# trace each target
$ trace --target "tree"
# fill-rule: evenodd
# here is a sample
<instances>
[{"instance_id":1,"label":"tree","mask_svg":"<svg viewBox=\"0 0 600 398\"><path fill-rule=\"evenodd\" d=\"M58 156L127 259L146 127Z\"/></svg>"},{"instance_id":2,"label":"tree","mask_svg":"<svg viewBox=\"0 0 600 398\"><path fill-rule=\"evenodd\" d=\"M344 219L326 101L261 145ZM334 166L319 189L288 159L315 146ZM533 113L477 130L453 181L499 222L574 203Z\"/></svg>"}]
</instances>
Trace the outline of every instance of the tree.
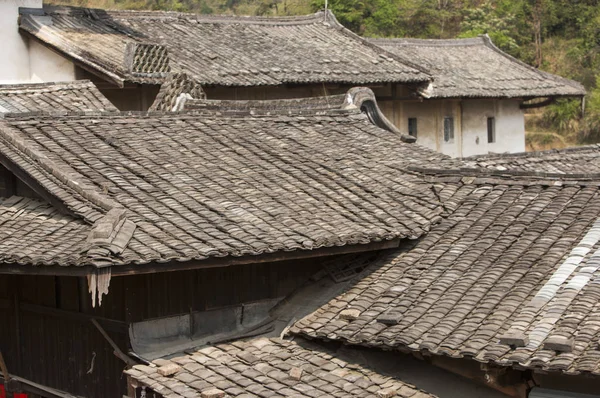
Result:
<instances>
[{"instance_id":1,"label":"tree","mask_svg":"<svg viewBox=\"0 0 600 398\"><path fill-rule=\"evenodd\" d=\"M519 47L516 41L512 36L513 29L511 29L514 25L514 15L507 13L502 15L497 11L489 0L477 8L466 10L464 18L461 24L461 32L459 36L463 38L469 37L473 37L484 34L488 34L493 42L500 48L512 54Z\"/></svg>"}]
</instances>

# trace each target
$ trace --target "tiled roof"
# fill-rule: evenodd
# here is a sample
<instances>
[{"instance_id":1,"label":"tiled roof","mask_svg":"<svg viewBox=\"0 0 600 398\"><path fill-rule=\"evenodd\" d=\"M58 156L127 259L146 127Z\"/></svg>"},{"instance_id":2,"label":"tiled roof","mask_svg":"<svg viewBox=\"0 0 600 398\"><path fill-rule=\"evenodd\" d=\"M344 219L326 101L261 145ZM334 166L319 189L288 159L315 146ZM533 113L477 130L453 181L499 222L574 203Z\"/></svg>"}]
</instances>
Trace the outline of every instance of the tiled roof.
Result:
<instances>
[{"instance_id":1,"label":"tiled roof","mask_svg":"<svg viewBox=\"0 0 600 398\"><path fill-rule=\"evenodd\" d=\"M499 177L433 176L438 193L450 215L423 237L405 249L396 249L385 258L372 264L350 289L293 326L292 332L328 340L407 351L425 351L438 355L473 358L481 362L491 362L501 365L578 373L600 374L600 182L596 180L571 180Z\"/></svg>"},{"instance_id":2,"label":"tiled roof","mask_svg":"<svg viewBox=\"0 0 600 398\"><path fill-rule=\"evenodd\" d=\"M204 99L206 96L199 83L184 73L172 73L163 83L152 105L150 106L149 111L179 111L183 109L185 102L190 99Z\"/></svg>"},{"instance_id":3,"label":"tiled roof","mask_svg":"<svg viewBox=\"0 0 600 398\"><path fill-rule=\"evenodd\" d=\"M0 263L16 263L38 265L74 265L79 264L86 246L86 240L92 227L88 224L67 215L63 215L50 205L44 202L32 199L17 197L0 198Z\"/></svg>"},{"instance_id":4,"label":"tiled roof","mask_svg":"<svg viewBox=\"0 0 600 398\"><path fill-rule=\"evenodd\" d=\"M116 107L110 103L90 81L84 80L80 81L47 83L4 85L0 85L0 114L11 113L21 113L41 111L56 112L81 111L117 111Z\"/></svg>"},{"instance_id":5,"label":"tiled roof","mask_svg":"<svg viewBox=\"0 0 600 398\"><path fill-rule=\"evenodd\" d=\"M418 175L406 170L410 165L455 164L453 160L414 144L405 143L400 136L375 126L357 110L337 111L308 115L235 116L210 113L178 113L44 116L40 115L5 118L0 127L0 152L30 180L39 185L41 194L76 217L98 225L111 211L115 233L132 232L124 220L138 226L130 242L113 260L117 263L202 259L213 257L236 256L369 243L401 238L416 238L430 229L432 223L439 221L442 208L430 185Z\"/></svg>"},{"instance_id":6,"label":"tiled roof","mask_svg":"<svg viewBox=\"0 0 600 398\"><path fill-rule=\"evenodd\" d=\"M530 172L539 172L557 174L600 174L600 145L587 145L589 146L574 147L556 150L556 149L545 151L504 154L494 154L479 156L475 156L463 159L467 166L483 168L502 171L506 170Z\"/></svg>"},{"instance_id":7,"label":"tiled roof","mask_svg":"<svg viewBox=\"0 0 600 398\"><path fill-rule=\"evenodd\" d=\"M138 386L148 388L164 397L211 397L209 398L291 396L300 398L319 397L388 397L417 398L434 397L392 376L375 372L359 364L347 362L335 356L335 352L314 344L304 342L300 343L278 339L261 338L253 340L220 345L204 348L192 354L167 360L155 360L151 366L139 365L125 372L135 381Z\"/></svg>"},{"instance_id":8,"label":"tiled roof","mask_svg":"<svg viewBox=\"0 0 600 398\"><path fill-rule=\"evenodd\" d=\"M293 114L306 112L311 113L325 112L343 109L346 97L346 94L320 97L299 98L274 100L201 100L193 99L185 102L184 107L187 110L203 110L234 114Z\"/></svg>"},{"instance_id":9,"label":"tiled roof","mask_svg":"<svg viewBox=\"0 0 600 398\"><path fill-rule=\"evenodd\" d=\"M360 84L388 82L428 82L430 77L419 68L365 41L340 25L332 14L320 12L313 15L281 18L215 16L153 11L111 11L66 7L45 7L45 15L21 14L20 29L68 57L101 73L108 79L120 84L126 81L145 83L161 82L169 72L185 72L204 85L255 86L306 83L337 83Z\"/></svg>"},{"instance_id":10,"label":"tiled roof","mask_svg":"<svg viewBox=\"0 0 600 398\"><path fill-rule=\"evenodd\" d=\"M585 89L580 83L538 70L512 57L495 47L488 36L481 36L477 38L444 40L404 39L372 39L370 42L428 69L433 78L432 86L422 94L428 97L435 98L483 97L492 98L520 98L554 96L585 96Z\"/></svg>"}]
</instances>

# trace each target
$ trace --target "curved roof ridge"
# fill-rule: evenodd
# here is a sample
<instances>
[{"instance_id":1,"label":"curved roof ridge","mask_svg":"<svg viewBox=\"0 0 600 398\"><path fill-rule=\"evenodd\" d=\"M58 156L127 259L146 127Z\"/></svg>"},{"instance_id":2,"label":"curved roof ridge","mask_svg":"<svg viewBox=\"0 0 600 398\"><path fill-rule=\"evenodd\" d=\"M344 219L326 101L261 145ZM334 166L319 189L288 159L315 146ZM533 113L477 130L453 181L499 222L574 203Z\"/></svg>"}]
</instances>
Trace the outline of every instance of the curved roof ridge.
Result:
<instances>
[{"instance_id":1,"label":"curved roof ridge","mask_svg":"<svg viewBox=\"0 0 600 398\"><path fill-rule=\"evenodd\" d=\"M391 52L386 49L355 33L341 24L337 19L331 10L327 10L326 12L327 22L331 21L333 27L337 27L338 30L347 36L355 40L359 41L363 44L376 52L381 56L396 60L426 75L431 82L434 79L430 72L425 66L418 64L399 54Z\"/></svg>"},{"instance_id":2,"label":"curved roof ridge","mask_svg":"<svg viewBox=\"0 0 600 398\"><path fill-rule=\"evenodd\" d=\"M475 38L461 39L409 39L405 38L389 39L370 39L371 44L379 46L393 53L420 63L430 69L433 76L431 90L423 91L427 98L512 98L525 100L538 97L579 97L585 95L585 89L581 84L540 70L506 53L494 45L488 35L481 35Z\"/></svg>"},{"instance_id":3,"label":"curved roof ridge","mask_svg":"<svg viewBox=\"0 0 600 398\"><path fill-rule=\"evenodd\" d=\"M561 185L562 181L566 181L583 185L591 185L596 186L600 185L600 173L557 173L551 172L513 169L503 170L484 168L473 166L467 164L466 167L456 168L427 168L415 166L410 166L406 169L419 173L438 176L444 175L445 176L451 175L478 178L493 177L497 179L504 179L512 181L514 185L529 185L527 184L539 185L539 180L544 180L548 181L548 185ZM525 177L534 178L537 180L516 179L513 177Z\"/></svg>"},{"instance_id":4,"label":"curved roof ridge","mask_svg":"<svg viewBox=\"0 0 600 398\"><path fill-rule=\"evenodd\" d=\"M492 153L485 155L475 155L463 158L465 160L473 160L496 159L511 158L530 157L534 157L542 155L556 154L577 152L588 151L592 149L598 149L600 146L600 144L589 144L586 145L562 148L556 149L552 149L536 151L529 151L510 153Z\"/></svg>"},{"instance_id":5,"label":"curved roof ridge","mask_svg":"<svg viewBox=\"0 0 600 398\"><path fill-rule=\"evenodd\" d=\"M485 40L482 35L477 37L469 38L437 39L402 38L379 38L367 39L372 43L378 45L384 44L388 45L409 46L413 45L416 46L446 47L459 46L464 46L485 45Z\"/></svg>"},{"instance_id":6,"label":"curved roof ridge","mask_svg":"<svg viewBox=\"0 0 600 398\"><path fill-rule=\"evenodd\" d=\"M26 83L6 84L0 85L0 93L7 93L13 91L21 93L30 90L38 91L41 89L45 89L48 91L54 91L72 88L72 87L83 88L88 87L95 88L95 85L89 80L84 79L80 80L51 82Z\"/></svg>"},{"instance_id":7,"label":"curved roof ridge","mask_svg":"<svg viewBox=\"0 0 600 398\"><path fill-rule=\"evenodd\" d=\"M47 15L60 15L87 16L98 20L115 18L129 18L162 19L166 18L177 19L192 19L200 22L223 23L241 23L264 24L268 25L277 24L306 24L324 21L324 14L322 10L312 14L293 16L256 16L234 15L212 14L204 14L189 12L158 10L133 10L105 9L82 7L59 5L60 6L45 5L44 10Z\"/></svg>"}]
</instances>

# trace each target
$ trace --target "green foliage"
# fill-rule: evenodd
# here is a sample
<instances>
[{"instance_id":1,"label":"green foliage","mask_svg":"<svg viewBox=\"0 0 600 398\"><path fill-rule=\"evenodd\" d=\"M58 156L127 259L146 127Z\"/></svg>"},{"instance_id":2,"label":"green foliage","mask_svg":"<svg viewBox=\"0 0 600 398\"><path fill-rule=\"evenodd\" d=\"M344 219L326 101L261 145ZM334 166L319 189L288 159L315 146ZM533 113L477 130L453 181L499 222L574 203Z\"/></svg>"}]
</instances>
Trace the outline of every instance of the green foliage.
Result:
<instances>
[{"instance_id":1,"label":"green foliage","mask_svg":"<svg viewBox=\"0 0 600 398\"><path fill-rule=\"evenodd\" d=\"M513 14L504 12L493 7L492 2L488 0L478 8L470 9L465 10L464 18L461 24L461 33L459 37L463 38L470 37L475 37L479 35L488 34L496 46L513 54L518 47L516 40L512 36L513 33L511 29L515 22L515 18Z\"/></svg>"},{"instance_id":2,"label":"green foliage","mask_svg":"<svg viewBox=\"0 0 600 398\"><path fill-rule=\"evenodd\" d=\"M573 100L563 99L547 107L544 112L543 120L547 127L551 127L561 133L565 133L576 129L578 121L581 115L581 108L579 100Z\"/></svg>"},{"instance_id":3,"label":"green foliage","mask_svg":"<svg viewBox=\"0 0 600 398\"><path fill-rule=\"evenodd\" d=\"M580 139L584 142L600 142L600 87L596 87L590 91L586 99L587 99L585 114L583 121L583 127L580 133L581 135Z\"/></svg>"}]
</instances>

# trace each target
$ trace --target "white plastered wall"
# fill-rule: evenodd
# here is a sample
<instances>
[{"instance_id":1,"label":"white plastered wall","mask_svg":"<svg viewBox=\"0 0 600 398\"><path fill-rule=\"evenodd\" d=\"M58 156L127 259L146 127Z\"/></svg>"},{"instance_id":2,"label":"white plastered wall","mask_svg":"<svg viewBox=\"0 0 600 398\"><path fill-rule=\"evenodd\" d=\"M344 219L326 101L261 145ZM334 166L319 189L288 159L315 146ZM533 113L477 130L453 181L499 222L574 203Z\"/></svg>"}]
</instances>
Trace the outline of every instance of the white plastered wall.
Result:
<instances>
[{"instance_id":1,"label":"white plastered wall","mask_svg":"<svg viewBox=\"0 0 600 398\"><path fill-rule=\"evenodd\" d=\"M30 78L29 55L27 39L20 34L18 28L19 7L23 7L38 8L42 7L42 0L0 0L0 37L2 37L2 58L0 61L0 84L29 82Z\"/></svg>"},{"instance_id":2,"label":"white plastered wall","mask_svg":"<svg viewBox=\"0 0 600 398\"><path fill-rule=\"evenodd\" d=\"M519 107L520 102L516 100L426 100L422 101L382 100L379 104L384 114L404 133L408 133L408 118L417 118L417 142L426 147L453 157L469 156L488 153L521 152L525 150L524 113ZM454 117L454 141L444 142L444 117ZM487 138L487 117L495 117L496 142L488 144Z\"/></svg>"},{"instance_id":3,"label":"white plastered wall","mask_svg":"<svg viewBox=\"0 0 600 398\"><path fill-rule=\"evenodd\" d=\"M41 82L47 82L70 81L75 80L75 65L70 61L49 49L33 39L29 40L30 70L31 76L30 81L34 83Z\"/></svg>"},{"instance_id":4,"label":"white plastered wall","mask_svg":"<svg viewBox=\"0 0 600 398\"><path fill-rule=\"evenodd\" d=\"M2 37L2 58L0 62L0 84L61 81L75 80L75 69L74 64L18 31L19 7L36 8L42 8L42 0L0 0L0 37Z\"/></svg>"},{"instance_id":5,"label":"white plastered wall","mask_svg":"<svg viewBox=\"0 0 600 398\"><path fill-rule=\"evenodd\" d=\"M468 156L492 153L519 152L525 151L524 113L519 106L521 101L515 100L464 100L462 104L463 122L462 129L463 137L462 156ZM495 142L488 144L487 121L488 117L495 117Z\"/></svg>"},{"instance_id":6,"label":"white plastered wall","mask_svg":"<svg viewBox=\"0 0 600 398\"><path fill-rule=\"evenodd\" d=\"M462 143L461 130L461 103L457 100L447 100L409 101L393 100L395 101L380 101L379 103L383 113L396 125L402 133L408 133L408 118L417 118L417 143L433 150L455 157L461 156L461 147ZM444 117L452 117L454 120L454 139L448 142L444 141Z\"/></svg>"}]
</instances>

